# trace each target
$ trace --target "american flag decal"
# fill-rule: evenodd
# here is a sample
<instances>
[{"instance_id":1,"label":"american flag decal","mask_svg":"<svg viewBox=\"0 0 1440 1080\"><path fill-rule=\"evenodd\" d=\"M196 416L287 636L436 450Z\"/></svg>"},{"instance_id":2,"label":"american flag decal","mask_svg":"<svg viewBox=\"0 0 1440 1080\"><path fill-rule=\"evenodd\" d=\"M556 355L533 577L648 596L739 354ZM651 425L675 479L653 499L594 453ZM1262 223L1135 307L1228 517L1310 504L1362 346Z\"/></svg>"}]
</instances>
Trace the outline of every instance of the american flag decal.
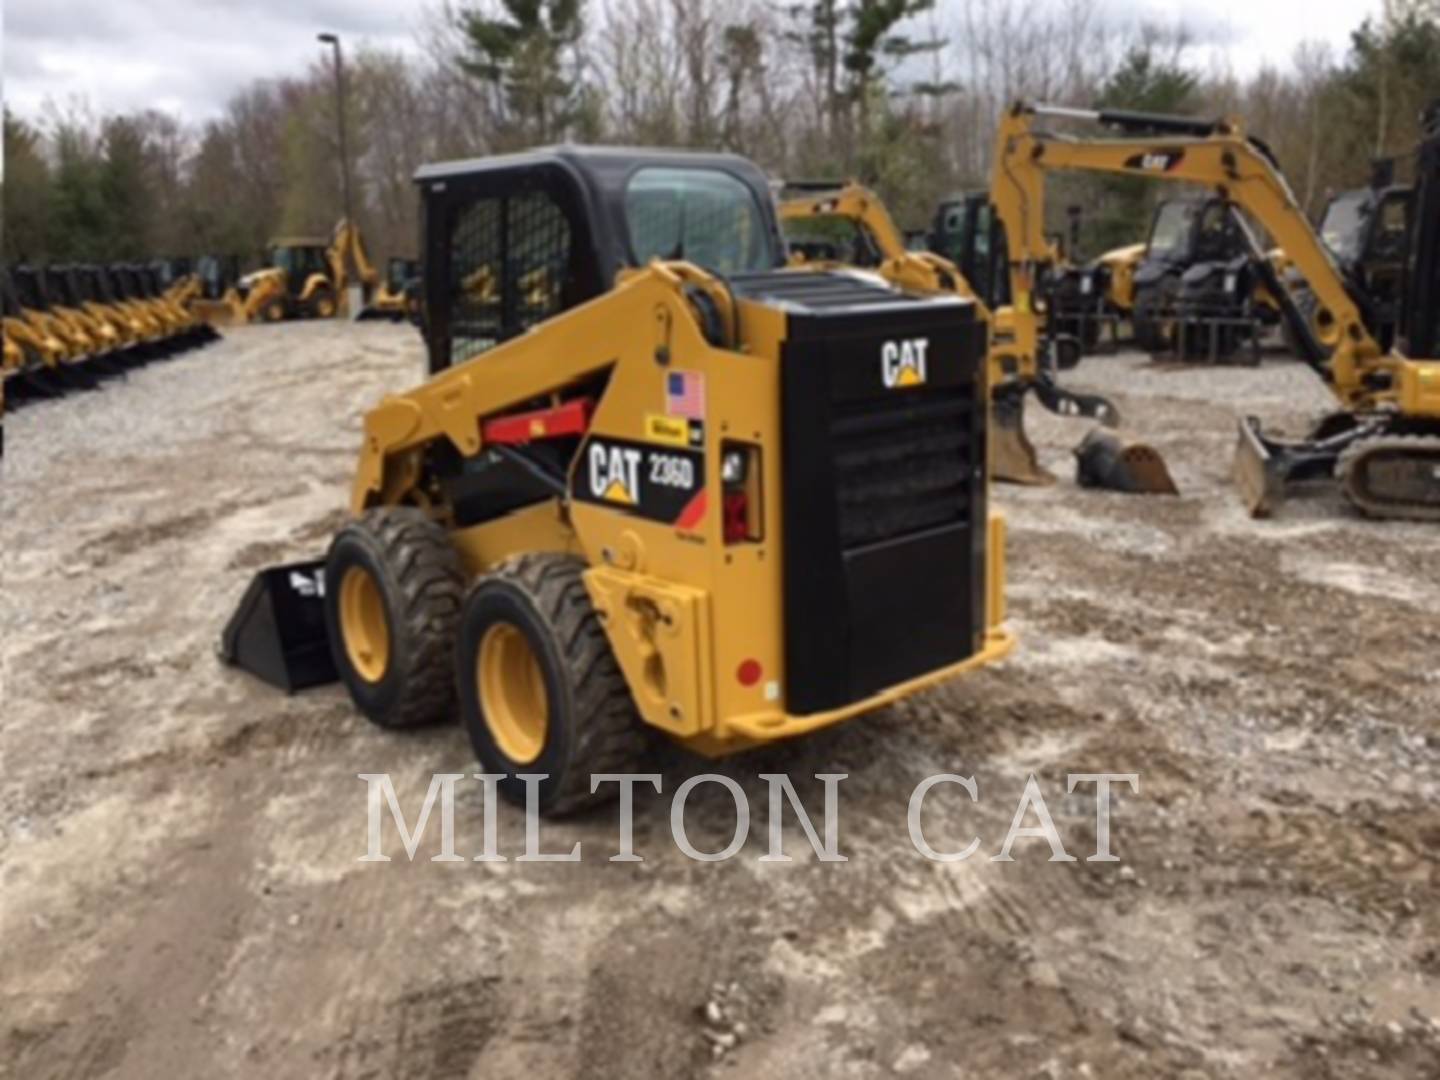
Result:
<instances>
[{"instance_id":1,"label":"american flag decal","mask_svg":"<svg viewBox=\"0 0 1440 1080\"><path fill-rule=\"evenodd\" d=\"M666 373L666 413L671 416L680 417L700 421L705 420L705 392L704 375L696 372L677 372Z\"/></svg>"}]
</instances>

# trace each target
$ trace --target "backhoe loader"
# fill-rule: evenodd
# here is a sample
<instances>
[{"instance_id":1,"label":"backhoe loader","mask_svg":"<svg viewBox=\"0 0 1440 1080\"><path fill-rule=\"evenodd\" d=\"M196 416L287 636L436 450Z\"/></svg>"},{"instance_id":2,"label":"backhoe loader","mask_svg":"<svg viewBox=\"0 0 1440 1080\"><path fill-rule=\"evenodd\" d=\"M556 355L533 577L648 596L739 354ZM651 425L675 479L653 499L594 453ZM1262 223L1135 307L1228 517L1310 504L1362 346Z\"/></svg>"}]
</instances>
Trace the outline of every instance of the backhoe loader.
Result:
<instances>
[{"instance_id":1,"label":"backhoe loader","mask_svg":"<svg viewBox=\"0 0 1440 1080\"><path fill-rule=\"evenodd\" d=\"M1268 437L1254 418L1242 420L1235 475L1252 515L1264 516L1277 510L1293 482L1334 477L1357 510L1376 517L1440 519L1440 104L1428 111L1425 138L1418 155L1412 243L1400 349L1384 351L1370 332L1331 255L1300 209L1270 150L1232 119L1211 120L1018 104L1003 118L997 141L995 201L1018 243L1011 257L1017 310L1033 290L1039 267L1024 253L1041 249L1045 177L1052 170L1085 170L1205 185L1238 209L1233 218L1305 358L1335 393L1342 409L1320 423L1309 440L1288 443ZM1303 317L1249 223L1247 215L1274 239L1317 298L1313 316ZM1038 129L1037 120L1078 121L1106 126L1114 135L1083 139ZM1327 358L1317 337L1322 335L1336 344Z\"/></svg>"},{"instance_id":2,"label":"backhoe loader","mask_svg":"<svg viewBox=\"0 0 1440 1080\"><path fill-rule=\"evenodd\" d=\"M795 194L781 203L780 211L795 262L833 268L849 266L872 270L894 284L913 291L954 294L983 307L995 347L990 352L990 386L994 406L990 431L992 479L1034 485L1054 483L1055 477L1041 466L1024 428L1023 407L1026 395L1033 392L1046 408L1062 416L1094 419L1112 427L1119 422L1119 409L1101 396L1072 392L1059 386L1053 374L1054 363L1042 363L1031 353L1018 362L1001 344L1013 337L1013 313L1007 304L992 313L954 262L934 252L910 250L881 200L865 187L853 183L840 186L806 184L806 194ZM1073 343L1052 337L1051 349L1074 348Z\"/></svg>"},{"instance_id":3,"label":"backhoe loader","mask_svg":"<svg viewBox=\"0 0 1440 1080\"><path fill-rule=\"evenodd\" d=\"M421 169L429 382L385 399L367 416L348 522L335 536L326 559L262 572L224 633L222 656L290 689L339 677L369 720L392 729L462 716L477 755L506 798L526 802L528 774L540 813L559 815L614 796L597 774L633 772L651 734L662 733L697 751L717 755L818 730L1000 660L1015 644L1004 626L1004 520L988 508L986 333L980 305L952 293L910 292L873 276L788 265L768 181L756 165L732 155L568 147ZM482 302L463 283L490 266L499 306ZM552 288L526 281L543 265Z\"/></svg>"},{"instance_id":4,"label":"backhoe loader","mask_svg":"<svg viewBox=\"0 0 1440 1080\"><path fill-rule=\"evenodd\" d=\"M244 276L237 285L240 296L239 322L262 321L272 323L301 318L330 319L346 313L348 286L356 280L368 291L378 283L378 274L370 262L358 227L342 218L328 241L316 238L289 238L272 241L265 268Z\"/></svg>"},{"instance_id":5,"label":"backhoe loader","mask_svg":"<svg viewBox=\"0 0 1440 1080\"><path fill-rule=\"evenodd\" d=\"M411 317L410 305L407 299L408 287L419 275L419 260L410 258L392 257L387 261L385 277L368 305L358 317L362 320L388 319L393 322L404 322Z\"/></svg>"}]
</instances>

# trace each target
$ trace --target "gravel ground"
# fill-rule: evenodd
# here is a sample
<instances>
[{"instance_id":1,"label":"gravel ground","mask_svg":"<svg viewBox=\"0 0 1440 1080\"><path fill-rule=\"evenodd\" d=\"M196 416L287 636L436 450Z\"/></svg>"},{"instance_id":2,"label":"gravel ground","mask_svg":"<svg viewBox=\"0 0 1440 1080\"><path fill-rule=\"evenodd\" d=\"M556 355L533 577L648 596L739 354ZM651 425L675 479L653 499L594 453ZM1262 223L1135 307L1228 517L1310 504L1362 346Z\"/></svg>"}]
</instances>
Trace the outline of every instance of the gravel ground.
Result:
<instances>
[{"instance_id":1,"label":"gravel ground","mask_svg":"<svg viewBox=\"0 0 1440 1080\"><path fill-rule=\"evenodd\" d=\"M1366 523L1324 494L1294 502L1277 522L1250 522L1228 484L1236 414L1249 411L1295 429L1327 399L1308 371L1279 360L1257 370L1159 369L1137 355L1087 359L1070 381L1116 397L1128 428L1167 454L1183 496L1148 500L1076 490L1067 458L1084 425L1034 414L1031 429L1060 485L997 492L1011 523L1011 615L1023 648L1007 663L869 718L720 764L748 793L758 825L741 856L718 864L688 860L668 842L670 793L710 765L671 749L656 757L666 795L637 800L634 863L613 863L615 814L545 826L546 851L585 846L581 864L436 862L433 826L412 863L387 831L392 863L366 863L365 787L356 774L388 771L412 817L432 773L474 771L461 730L388 735L365 725L334 687L287 699L217 664L211 647L249 575L264 564L321 551L343 512L363 408L418 379L422 352L405 327L306 325L238 330L212 349L143 370L101 392L30 407L9 418L0 530L4 708L0 781L0 1075L359 1077L961 1077L1412 1078L1440 1076L1440 599L1434 526ZM840 786L840 865L815 861L798 827L786 827L791 864L762 863L767 772L849 774ZM943 865L918 856L906 832L906 802L919 779L941 771L976 777L980 801L938 788L926 807L925 834L938 848L982 841L974 858ZM1140 791L1117 801L1110 840L1120 862L1086 862L1096 847L1093 795L1064 793L1067 773L1137 772ZM1053 862L1043 839L1017 840L1012 863L993 861L1032 773L1074 862ZM727 843L735 814L722 789L708 784L689 801L690 839L707 851ZM454 828L461 853L480 851L483 810L477 785L460 796ZM500 808L500 850L523 851L522 815ZM800 790L818 812L817 783Z\"/></svg>"}]
</instances>

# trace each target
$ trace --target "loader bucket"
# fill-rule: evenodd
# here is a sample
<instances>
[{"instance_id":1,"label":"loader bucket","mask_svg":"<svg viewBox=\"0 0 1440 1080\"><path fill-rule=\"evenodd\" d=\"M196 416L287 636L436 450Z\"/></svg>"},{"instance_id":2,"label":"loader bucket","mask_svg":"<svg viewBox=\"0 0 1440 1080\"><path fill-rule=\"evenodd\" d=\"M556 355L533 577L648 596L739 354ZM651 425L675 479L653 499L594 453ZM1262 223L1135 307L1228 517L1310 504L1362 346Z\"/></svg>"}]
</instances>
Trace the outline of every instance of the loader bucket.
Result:
<instances>
[{"instance_id":1,"label":"loader bucket","mask_svg":"<svg viewBox=\"0 0 1440 1080\"><path fill-rule=\"evenodd\" d=\"M289 693L336 681L338 677L331 655L324 613L324 560L276 566L257 573L223 633L218 653L223 661Z\"/></svg>"},{"instance_id":2,"label":"loader bucket","mask_svg":"<svg viewBox=\"0 0 1440 1080\"><path fill-rule=\"evenodd\" d=\"M1024 391L1017 393L998 393L993 397L989 438L990 467L992 480L1032 486L1047 486L1056 483L1056 477L1039 464L1038 456L1024 429Z\"/></svg>"},{"instance_id":3,"label":"loader bucket","mask_svg":"<svg viewBox=\"0 0 1440 1080\"><path fill-rule=\"evenodd\" d=\"M1125 444L1110 432L1094 429L1074 451L1077 461L1077 481L1081 487L1103 489L1136 494L1161 494L1178 495L1179 491L1162 456L1154 448L1144 444Z\"/></svg>"},{"instance_id":4,"label":"loader bucket","mask_svg":"<svg viewBox=\"0 0 1440 1080\"><path fill-rule=\"evenodd\" d=\"M216 327L229 327L239 325L244 321L243 315L234 304L223 300L211 300L197 299L191 303L191 313L214 332Z\"/></svg>"},{"instance_id":5,"label":"loader bucket","mask_svg":"<svg viewBox=\"0 0 1440 1080\"><path fill-rule=\"evenodd\" d=\"M1233 476L1247 510L1253 518L1271 517L1285 502L1289 466L1283 454L1277 451L1263 435L1258 420L1248 417L1240 421Z\"/></svg>"}]
</instances>

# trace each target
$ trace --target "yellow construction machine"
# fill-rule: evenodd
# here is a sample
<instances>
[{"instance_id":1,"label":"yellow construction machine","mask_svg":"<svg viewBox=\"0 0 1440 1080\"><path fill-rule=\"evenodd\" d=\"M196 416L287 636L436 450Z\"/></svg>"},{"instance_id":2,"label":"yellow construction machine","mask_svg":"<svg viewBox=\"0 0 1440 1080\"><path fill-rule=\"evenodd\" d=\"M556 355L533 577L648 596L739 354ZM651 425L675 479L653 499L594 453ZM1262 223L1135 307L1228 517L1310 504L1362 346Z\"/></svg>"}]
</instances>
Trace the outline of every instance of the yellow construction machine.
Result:
<instances>
[{"instance_id":1,"label":"yellow construction machine","mask_svg":"<svg viewBox=\"0 0 1440 1080\"><path fill-rule=\"evenodd\" d=\"M791 195L779 204L794 262L833 268L852 267L870 270L897 286L915 291L958 295L984 308L984 303L956 264L935 252L911 250L880 198L861 184L786 184ZM1014 337L1015 310L1007 305L986 313L992 336L989 349L990 383L993 404L990 440L992 479L1032 485L1054 483L1055 477L1041 466L1024 428L1024 400L1032 391L1046 408L1061 416L1094 419L1110 427L1119 424L1119 410L1102 396L1073 392L1057 384L1055 351L1074 346L1061 337L1049 339L1050 355L1042 357L1040 349L1020 353L1006 346Z\"/></svg>"},{"instance_id":2,"label":"yellow construction machine","mask_svg":"<svg viewBox=\"0 0 1440 1080\"><path fill-rule=\"evenodd\" d=\"M372 320L387 319L394 322L414 320L413 304L411 300L420 271L418 259L392 256L387 262L385 275L369 304L358 317L362 320Z\"/></svg>"},{"instance_id":3,"label":"yellow construction machine","mask_svg":"<svg viewBox=\"0 0 1440 1080\"><path fill-rule=\"evenodd\" d=\"M62 321L40 309L24 305L17 291L15 280L9 270L0 270L0 302L3 306L3 335L19 352L19 364L13 361L14 350L7 350L7 399L13 402L24 397L55 397L73 389L88 389L97 385L96 374L84 366L89 355L88 339L65 326Z\"/></svg>"},{"instance_id":4,"label":"yellow construction machine","mask_svg":"<svg viewBox=\"0 0 1440 1080\"><path fill-rule=\"evenodd\" d=\"M1232 207L1235 223L1251 249L1251 268L1277 302L1295 340L1342 407L1319 424L1309 439L1290 443L1267 437L1253 417L1242 421L1235 475L1253 515L1273 514L1293 482L1335 478L1360 512L1379 517L1440 519L1440 104L1428 110L1425 141L1418 152L1403 326L1397 350L1381 349L1334 260L1300 208L1269 149L1233 119L1212 120L1017 104L1002 120L997 141L994 201L1017 243L1011 257L1017 311L1026 308L1044 269L1024 253L1042 250L1045 176L1053 170L1085 170L1204 185ZM1252 221L1273 238L1315 299L1309 312L1302 314L1257 235ZM1080 122L1109 128L1108 135L1088 139L1041 129L1044 122ZM1034 330L1017 322L1017 337L1033 339ZM1334 343L1328 356L1321 343Z\"/></svg>"},{"instance_id":5,"label":"yellow construction machine","mask_svg":"<svg viewBox=\"0 0 1440 1080\"><path fill-rule=\"evenodd\" d=\"M238 304L228 318L238 322L262 321L272 323L303 318L330 319L347 312L347 290L354 281L369 291L378 283L378 274L370 262L358 226L342 218L328 241L318 238L284 238L271 241L265 267L241 278L238 284ZM210 316L220 322L226 319L224 311L212 311Z\"/></svg>"},{"instance_id":6,"label":"yellow construction machine","mask_svg":"<svg viewBox=\"0 0 1440 1080\"><path fill-rule=\"evenodd\" d=\"M1002 658L1015 644L1004 628L1004 521L988 507L986 338L982 307L957 295L905 290L882 279L822 268L791 268L765 175L733 155L565 147L420 170L426 229L424 277L431 379L385 399L366 418L348 523L335 536L327 559L268 570L255 580L222 639L224 657L290 689L339 676L364 715L388 728L462 717L480 761L508 799L525 801L529 775L540 812L560 815L614 795L599 775L634 771L649 736L660 732L701 753L721 754L814 731L886 705ZM459 287L488 265L498 305Z\"/></svg>"}]
</instances>

